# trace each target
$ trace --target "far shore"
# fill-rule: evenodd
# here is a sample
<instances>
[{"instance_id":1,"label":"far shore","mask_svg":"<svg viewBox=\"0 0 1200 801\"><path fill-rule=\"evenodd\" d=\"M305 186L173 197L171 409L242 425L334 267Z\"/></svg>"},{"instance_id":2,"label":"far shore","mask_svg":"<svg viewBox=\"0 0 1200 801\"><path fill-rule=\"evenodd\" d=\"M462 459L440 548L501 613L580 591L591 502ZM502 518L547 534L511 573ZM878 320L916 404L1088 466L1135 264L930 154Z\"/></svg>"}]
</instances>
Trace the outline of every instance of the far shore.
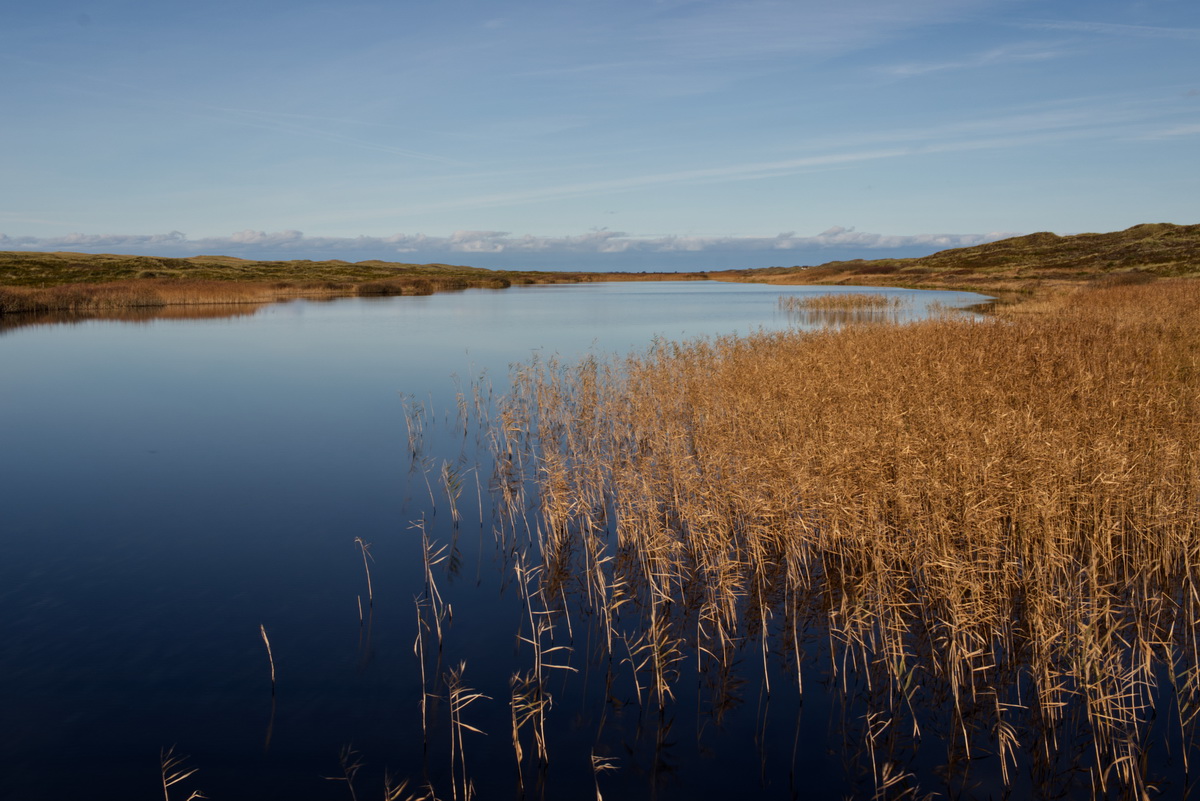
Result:
<instances>
[{"instance_id":1,"label":"far shore","mask_svg":"<svg viewBox=\"0 0 1200 801\"><path fill-rule=\"evenodd\" d=\"M219 307L234 315L241 308L297 299L325 300L348 297L376 297L421 295L478 288L499 289L523 285L620 281L704 280L705 273L607 273L532 271L494 271L457 265L372 262L305 261L259 262L223 257L180 259L70 253L24 253L0 252L0 316L8 324L67 318L127 316L150 317L171 308L176 316L194 316L186 310L195 308L197 316L211 316Z\"/></svg>"},{"instance_id":2,"label":"far shore","mask_svg":"<svg viewBox=\"0 0 1200 801\"><path fill-rule=\"evenodd\" d=\"M1006 304L1023 303L1077 287L1148 283L1163 278L1200 278L1200 225L1142 224L1119 232L1061 237L1050 233L1032 234L969 248L951 249L920 258L842 261L818 265L678 273L491 270L460 265L328 260L256 261L220 256L181 258L79 253L0 252L0 317L7 326L61 319L109 316L146 318L173 310L170 316L212 316L222 306L230 314L269 303L298 299L414 295L477 288L501 289L517 285L626 281L710 280L788 285L868 286L969 291L991 296Z\"/></svg>"}]
</instances>

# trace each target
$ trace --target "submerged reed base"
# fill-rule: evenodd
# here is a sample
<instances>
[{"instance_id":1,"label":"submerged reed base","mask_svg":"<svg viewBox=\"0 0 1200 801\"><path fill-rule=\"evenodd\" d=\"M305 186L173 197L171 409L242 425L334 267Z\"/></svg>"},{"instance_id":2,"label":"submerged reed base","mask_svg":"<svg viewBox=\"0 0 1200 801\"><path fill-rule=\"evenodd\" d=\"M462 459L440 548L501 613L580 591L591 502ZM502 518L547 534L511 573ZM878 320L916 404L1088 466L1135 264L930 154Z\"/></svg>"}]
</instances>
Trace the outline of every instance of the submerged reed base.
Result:
<instances>
[{"instance_id":1,"label":"submerged reed base","mask_svg":"<svg viewBox=\"0 0 1200 801\"><path fill-rule=\"evenodd\" d=\"M947 775L965 774L972 758L990 754L1008 785L1019 772L1043 795L1065 795L1090 786L1091 796L1145 797L1155 791L1146 753L1165 738L1183 777L1172 793L1191 785L1200 686L1200 283L1162 280L1152 285L1097 287L1058 297L1039 315L1003 312L983 323L955 319L659 344L644 354L572 365L533 364L520 373L494 427L498 486L510 535L531 542L541 564L522 568L521 585L545 621L529 620L538 661L552 644L541 636L556 609L577 609L600 634L589 641L634 678L642 703L665 706L687 664L719 678L738 661L785 662L801 694L819 651L822 670L866 708L861 728L863 763L880 798L917 791L905 758L925 736L945 744Z\"/></svg>"}]
</instances>

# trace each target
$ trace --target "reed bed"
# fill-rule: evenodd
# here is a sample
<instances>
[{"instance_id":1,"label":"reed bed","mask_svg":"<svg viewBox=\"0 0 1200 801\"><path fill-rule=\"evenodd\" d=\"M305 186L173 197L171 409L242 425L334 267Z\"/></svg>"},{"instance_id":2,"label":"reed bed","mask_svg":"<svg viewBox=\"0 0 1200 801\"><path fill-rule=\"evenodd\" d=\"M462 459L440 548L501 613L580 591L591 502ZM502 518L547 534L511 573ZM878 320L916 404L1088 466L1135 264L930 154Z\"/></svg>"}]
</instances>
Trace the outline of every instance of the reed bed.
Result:
<instances>
[{"instance_id":1,"label":"reed bed","mask_svg":"<svg viewBox=\"0 0 1200 801\"><path fill-rule=\"evenodd\" d=\"M455 276L405 276L364 282L319 280L279 281L186 280L150 278L99 283L76 283L40 287L0 286L0 316L22 314L60 312L76 314L93 314L136 309L157 309L180 306L258 304L295 298L361 296L431 295L436 292L460 290L473 287L502 288L511 285L507 279L488 276L467 278Z\"/></svg>"},{"instance_id":2,"label":"reed bed","mask_svg":"<svg viewBox=\"0 0 1200 801\"><path fill-rule=\"evenodd\" d=\"M880 293L829 293L806 296L789 295L779 297L779 307L787 311L801 311L824 310L840 311L845 310L898 310L905 305L904 299L897 296L890 296Z\"/></svg>"},{"instance_id":3,"label":"reed bed","mask_svg":"<svg viewBox=\"0 0 1200 801\"><path fill-rule=\"evenodd\" d=\"M779 308L795 323L808 328L823 327L839 328L843 326L865 323L900 323L908 311L909 305L906 298L875 293L843 293L808 296L779 296Z\"/></svg>"},{"instance_id":4,"label":"reed bed","mask_svg":"<svg viewBox=\"0 0 1200 801\"><path fill-rule=\"evenodd\" d=\"M875 759L875 745L932 726L951 751L997 757L1006 783L1016 770L1053 764L1073 731L1089 744L1078 760L1095 794L1145 796L1147 732L1154 717L1170 720L1187 766L1200 698L1200 288L1189 281L1091 288L1055 298L1047 314L1004 314L981 323L945 317L924 322L660 343L642 354L570 364L536 363L520 371L495 424L499 490L512 533L525 531L542 564L522 570L530 598L576 598L600 632L595 646L633 674L639 693L662 709L688 663L721 675L753 648L763 663L784 659L802 692L814 637L827 641L825 675L867 700L861 733L876 791L886 796L910 780L891 762Z\"/></svg>"},{"instance_id":5,"label":"reed bed","mask_svg":"<svg viewBox=\"0 0 1200 801\"><path fill-rule=\"evenodd\" d=\"M72 284L41 288L19 287L0 287L0 315L57 312L88 314L125 310L208 304L230 304L263 303L309 292L314 289L215 281L179 281L141 280L137 281L94 284Z\"/></svg>"}]
</instances>

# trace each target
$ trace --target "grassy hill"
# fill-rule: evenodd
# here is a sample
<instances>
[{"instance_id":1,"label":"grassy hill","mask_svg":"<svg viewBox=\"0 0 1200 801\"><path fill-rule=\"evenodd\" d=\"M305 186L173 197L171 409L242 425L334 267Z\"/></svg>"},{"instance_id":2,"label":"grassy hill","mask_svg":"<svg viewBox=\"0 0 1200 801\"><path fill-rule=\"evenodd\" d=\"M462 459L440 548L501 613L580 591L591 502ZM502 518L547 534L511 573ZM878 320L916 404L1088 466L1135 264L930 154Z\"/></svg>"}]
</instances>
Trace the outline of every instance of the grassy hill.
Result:
<instances>
[{"instance_id":1,"label":"grassy hill","mask_svg":"<svg viewBox=\"0 0 1200 801\"><path fill-rule=\"evenodd\" d=\"M1159 223L1138 225L1125 230L1110 233L1063 236L1042 232L967 248L949 249L922 258L838 261L811 267L771 268L713 273L712 277L724 280L793 284L821 284L909 286L920 288L947 288L1005 294L1097 282L1114 283L1141 283L1161 277L1200 277L1200 225L1179 225Z\"/></svg>"},{"instance_id":2,"label":"grassy hill","mask_svg":"<svg viewBox=\"0 0 1200 801\"><path fill-rule=\"evenodd\" d=\"M270 282L354 284L405 277L444 278L499 278L498 273L480 268L441 264L390 263L376 260L353 263L337 260L258 261L222 256L201 256L182 258L60 252L0 252L0 285L13 286L46 287L70 284L156 279L163 280Z\"/></svg>"}]
</instances>

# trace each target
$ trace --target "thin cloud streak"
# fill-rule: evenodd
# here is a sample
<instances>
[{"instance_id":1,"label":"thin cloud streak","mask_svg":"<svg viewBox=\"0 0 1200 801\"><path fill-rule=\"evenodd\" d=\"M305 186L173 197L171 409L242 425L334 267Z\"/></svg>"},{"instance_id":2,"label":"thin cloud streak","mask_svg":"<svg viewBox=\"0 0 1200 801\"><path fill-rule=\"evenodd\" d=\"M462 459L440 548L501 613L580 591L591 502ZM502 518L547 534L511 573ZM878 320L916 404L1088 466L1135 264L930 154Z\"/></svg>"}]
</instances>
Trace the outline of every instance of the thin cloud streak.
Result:
<instances>
[{"instance_id":1,"label":"thin cloud streak","mask_svg":"<svg viewBox=\"0 0 1200 801\"><path fill-rule=\"evenodd\" d=\"M286 118L304 118L300 115L281 115L270 112L220 108L214 106L196 105L190 109L179 107L179 112L206 119L253 128L272 131L320 141L341 144L360 149L400 156L412 159L461 166L461 161L433 154L373 142L335 132L289 122Z\"/></svg>"},{"instance_id":2,"label":"thin cloud streak","mask_svg":"<svg viewBox=\"0 0 1200 801\"><path fill-rule=\"evenodd\" d=\"M622 178L545 187L522 191L499 193L447 200L440 202L428 202L387 210L395 215L444 210L516 205L525 203L609 194L661 185L761 179L790 174L808 169L832 166L899 156L908 153L911 149L887 149L861 152L808 157L770 162L754 163L641 175Z\"/></svg>"},{"instance_id":3,"label":"thin cloud streak","mask_svg":"<svg viewBox=\"0 0 1200 801\"><path fill-rule=\"evenodd\" d=\"M335 131L298 123L297 119L317 123L324 122L332 126L371 126L385 129L404 130L402 126L343 119L325 116L294 114L220 106L179 100L160 91L92 74L69 70L54 64L18 57L0 55L0 59L7 59L51 75L56 75L69 80L65 88L73 93L111 102L130 105L161 113L292 136L305 139L324 142L421 161L461 166L464 162L440 155L354 137Z\"/></svg>"},{"instance_id":4,"label":"thin cloud streak","mask_svg":"<svg viewBox=\"0 0 1200 801\"><path fill-rule=\"evenodd\" d=\"M1148 140L1156 140L1180 137L1200 135L1200 124L1190 124L1188 125L1183 125L1149 134L1142 138Z\"/></svg>"},{"instance_id":5,"label":"thin cloud streak","mask_svg":"<svg viewBox=\"0 0 1200 801\"><path fill-rule=\"evenodd\" d=\"M846 0L839 4L800 4L756 0L749 2L700 6L698 12L663 22L639 36L648 46L674 60L729 62L735 60L759 61L779 53L800 53L820 57L827 57L862 49L880 41L895 38L903 31L935 21L944 22L990 4L985 0L920 0L899 4L886 0Z\"/></svg>"},{"instance_id":6,"label":"thin cloud streak","mask_svg":"<svg viewBox=\"0 0 1200 801\"><path fill-rule=\"evenodd\" d=\"M1033 144L1095 138L1113 134L1129 135L1123 126L1145 123L1147 109L1137 104L1109 104L1102 107L1064 108L1018 113L1007 116L957 122L935 128L890 131L886 136L868 136L859 144L866 149L759 162L628 176L598 181L571 183L506 192L476 195L375 210L375 216L398 216L439 211L509 206L602 195L661 186L747 181L786 176L817 169L845 167L860 163L970 151L1007 149Z\"/></svg>"},{"instance_id":7,"label":"thin cloud streak","mask_svg":"<svg viewBox=\"0 0 1200 801\"><path fill-rule=\"evenodd\" d=\"M1177 28L1080 21L1046 21L1042 22L1029 23L1027 27L1046 30L1058 30L1114 36L1190 40L1200 40L1200 28Z\"/></svg>"},{"instance_id":8,"label":"thin cloud streak","mask_svg":"<svg viewBox=\"0 0 1200 801\"><path fill-rule=\"evenodd\" d=\"M1023 46L1012 46L991 49L969 58L955 61L899 64L882 68L886 74L901 78L916 77L934 73L983 68L1013 63L1036 62L1060 58L1067 54L1065 50L1041 47Z\"/></svg>"}]
</instances>

